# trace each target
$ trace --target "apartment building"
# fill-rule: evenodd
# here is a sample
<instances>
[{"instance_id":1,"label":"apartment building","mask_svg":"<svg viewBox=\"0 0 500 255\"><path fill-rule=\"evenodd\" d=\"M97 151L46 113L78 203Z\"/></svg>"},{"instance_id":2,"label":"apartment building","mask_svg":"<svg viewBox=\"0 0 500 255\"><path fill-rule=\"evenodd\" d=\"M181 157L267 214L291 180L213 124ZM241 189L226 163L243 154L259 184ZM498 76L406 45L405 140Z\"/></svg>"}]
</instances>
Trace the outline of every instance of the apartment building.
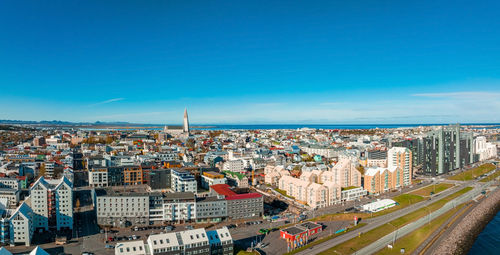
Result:
<instances>
[{"instance_id":1,"label":"apartment building","mask_svg":"<svg viewBox=\"0 0 500 255\"><path fill-rule=\"evenodd\" d=\"M197 213L195 193L189 192L178 192L176 193L168 193L164 194L163 199L163 221L181 223L195 221Z\"/></svg>"},{"instance_id":2,"label":"apartment building","mask_svg":"<svg viewBox=\"0 0 500 255\"><path fill-rule=\"evenodd\" d=\"M473 150L473 140L472 133L462 132L459 124L446 127L440 127L439 129L429 132L423 140L424 153L423 168L424 173L434 176L448 173L453 170L458 169L474 162L475 162Z\"/></svg>"},{"instance_id":3,"label":"apartment building","mask_svg":"<svg viewBox=\"0 0 500 255\"><path fill-rule=\"evenodd\" d=\"M223 170L226 171L236 172L240 173L244 173L247 171L243 168L245 168L245 164L244 160L240 159L237 159L233 160L229 160L223 163Z\"/></svg>"},{"instance_id":4,"label":"apartment building","mask_svg":"<svg viewBox=\"0 0 500 255\"><path fill-rule=\"evenodd\" d=\"M341 199L341 186L329 179L323 181L321 178L322 175L329 172L316 171L309 172L301 179L295 178L291 176L283 176L279 181L279 188L287 193L287 195L291 196L295 199L303 203L307 203L311 208L319 208L329 206L338 203ZM319 184L318 181L322 181Z\"/></svg>"},{"instance_id":5,"label":"apartment building","mask_svg":"<svg viewBox=\"0 0 500 255\"><path fill-rule=\"evenodd\" d=\"M497 147L495 144L488 142L487 141L486 137L482 136L481 136L474 138L474 153L478 155L478 161L482 161L493 158L497 156Z\"/></svg>"},{"instance_id":6,"label":"apartment building","mask_svg":"<svg viewBox=\"0 0 500 255\"><path fill-rule=\"evenodd\" d=\"M108 176L108 168L94 168L88 170L88 182L90 187L106 187L109 185Z\"/></svg>"},{"instance_id":7,"label":"apartment building","mask_svg":"<svg viewBox=\"0 0 500 255\"><path fill-rule=\"evenodd\" d=\"M92 197L95 208L96 208L97 222L100 225L118 227L125 227L133 225L145 225L149 224L150 198L149 194L147 194L145 189L142 185L141 187L134 187L134 189L126 188L121 189L117 188L96 189L92 190Z\"/></svg>"},{"instance_id":8,"label":"apartment building","mask_svg":"<svg viewBox=\"0 0 500 255\"><path fill-rule=\"evenodd\" d=\"M196 199L196 219L198 223L220 222L228 216L227 207L227 201L221 196L211 196L207 197L201 197Z\"/></svg>"},{"instance_id":9,"label":"apartment building","mask_svg":"<svg viewBox=\"0 0 500 255\"><path fill-rule=\"evenodd\" d=\"M138 185L143 184L143 169L139 166L125 166L123 169L123 176L124 185Z\"/></svg>"},{"instance_id":10,"label":"apartment building","mask_svg":"<svg viewBox=\"0 0 500 255\"><path fill-rule=\"evenodd\" d=\"M190 192L197 193L197 182L195 178L192 174L187 171L175 169L172 169L171 176L171 188L173 192Z\"/></svg>"},{"instance_id":11,"label":"apartment building","mask_svg":"<svg viewBox=\"0 0 500 255\"><path fill-rule=\"evenodd\" d=\"M216 255L225 255L234 254L233 247L233 240L229 231L225 226L224 228L208 231L203 228L183 231L179 232L165 233L150 235L146 241L145 245L143 241L135 241L118 243L115 247L115 255L141 255L145 254L156 255L181 255L185 254Z\"/></svg>"},{"instance_id":12,"label":"apartment building","mask_svg":"<svg viewBox=\"0 0 500 255\"><path fill-rule=\"evenodd\" d=\"M411 185L412 183L413 169L413 165L412 161L413 159L411 150L407 148L403 147L394 147L388 150L388 168L393 169L395 168L399 170L396 183L396 187L407 186Z\"/></svg>"},{"instance_id":13,"label":"apartment building","mask_svg":"<svg viewBox=\"0 0 500 255\"><path fill-rule=\"evenodd\" d=\"M386 168L379 167L369 168L366 169L364 179L364 188L371 194L378 194L386 192L403 186L404 182L404 175L402 169L393 165L392 167Z\"/></svg>"},{"instance_id":14,"label":"apartment building","mask_svg":"<svg viewBox=\"0 0 500 255\"><path fill-rule=\"evenodd\" d=\"M229 185L225 184L218 184L210 187L211 194L221 196L223 196L227 202L227 214L229 218L236 219L256 217L262 216L264 211L263 208L263 196L258 193L241 193L239 194L232 190L231 190Z\"/></svg>"},{"instance_id":15,"label":"apartment building","mask_svg":"<svg viewBox=\"0 0 500 255\"><path fill-rule=\"evenodd\" d=\"M62 229L73 229L73 185L65 176L59 180L47 180L42 176L36 181L30 189L30 197L31 205L34 215L33 222L35 229L48 231L50 228L54 228L58 231Z\"/></svg>"},{"instance_id":16,"label":"apartment building","mask_svg":"<svg viewBox=\"0 0 500 255\"><path fill-rule=\"evenodd\" d=\"M4 245L10 244L14 245L23 243L27 246L31 246L34 231L33 218L33 212L31 208L24 201L16 210L1 208L0 213L2 215L2 219L0 219L0 242Z\"/></svg>"},{"instance_id":17,"label":"apartment building","mask_svg":"<svg viewBox=\"0 0 500 255\"><path fill-rule=\"evenodd\" d=\"M205 189L209 189L210 186L217 184L226 184L227 182L227 180L223 174L211 171L212 172L203 172L201 182L202 187Z\"/></svg>"}]
</instances>

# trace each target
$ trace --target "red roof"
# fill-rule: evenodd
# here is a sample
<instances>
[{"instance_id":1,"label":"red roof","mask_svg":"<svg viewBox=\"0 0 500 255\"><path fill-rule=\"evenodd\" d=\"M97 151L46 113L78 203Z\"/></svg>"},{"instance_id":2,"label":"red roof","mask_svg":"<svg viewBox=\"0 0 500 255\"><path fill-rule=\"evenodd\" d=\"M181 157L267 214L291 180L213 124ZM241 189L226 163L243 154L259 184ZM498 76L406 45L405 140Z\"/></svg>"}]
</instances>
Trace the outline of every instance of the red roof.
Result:
<instances>
[{"instance_id":1,"label":"red roof","mask_svg":"<svg viewBox=\"0 0 500 255\"><path fill-rule=\"evenodd\" d=\"M217 185L213 185L209 187L220 195L229 196L238 195L233 191L231 190L229 185L227 184L215 184Z\"/></svg>"},{"instance_id":2,"label":"red roof","mask_svg":"<svg viewBox=\"0 0 500 255\"><path fill-rule=\"evenodd\" d=\"M224 195L226 200L251 199L249 198L258 198L262 197L262 195L258 193L254 193L238 194L231 190L229 185L227 184L216 184L209 187L220 195Z\"/></svg>"},{"instance_id":3,"label":"red roof","mask_svg":"<svg viewBox=\"0 0 500 255\"><path fill-rule=\"evenodd\" d=\"M248 193L244 194L238 194L230 196L228 196L224 199L229 200L248 199L254 198L258 198L262 197L262 195L258 193Z\"/></svg>"},{"instance_id":4,"label":"red roof","mask_svg":"<svg viewBox=\"0 0 500 255\"><path fill-rule=\"evenodd\" d=\"M16 176L17 179L22 180L26 180L26 176Z\"/></svg>"}]
</instances>

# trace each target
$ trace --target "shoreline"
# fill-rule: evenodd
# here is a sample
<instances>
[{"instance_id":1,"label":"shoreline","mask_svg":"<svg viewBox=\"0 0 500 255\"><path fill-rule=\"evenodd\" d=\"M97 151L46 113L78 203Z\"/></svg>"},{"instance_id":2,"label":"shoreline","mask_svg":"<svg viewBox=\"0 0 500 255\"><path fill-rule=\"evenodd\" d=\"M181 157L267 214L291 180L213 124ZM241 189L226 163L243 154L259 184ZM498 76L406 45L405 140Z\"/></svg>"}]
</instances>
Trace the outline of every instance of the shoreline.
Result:
<instances>
[{"instance_id":1,"label":"shoreline","mask_svg":"<svg viewBox=\"0 0 500 255\"><path fill-rule=\"evenodd\" d=\"M467 254L472 247L479 235L484 229L487 226L500 210L500 189L497 188L496 190L492 192L483 200L465 217L463 221L458 224L439 245L439 248L433 251L432 254Z\"/></svg>"}]
</instances>

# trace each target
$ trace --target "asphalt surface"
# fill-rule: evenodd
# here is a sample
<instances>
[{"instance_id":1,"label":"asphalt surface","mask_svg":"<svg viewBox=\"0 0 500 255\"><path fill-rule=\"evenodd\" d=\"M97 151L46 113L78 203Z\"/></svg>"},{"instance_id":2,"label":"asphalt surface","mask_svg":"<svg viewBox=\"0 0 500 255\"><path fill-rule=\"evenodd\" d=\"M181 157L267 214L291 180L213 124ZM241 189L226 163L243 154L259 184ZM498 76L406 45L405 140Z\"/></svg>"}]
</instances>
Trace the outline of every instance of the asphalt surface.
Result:
<instances>
[{"instance_id":1,"label":"asphalt surface","mask_svg":"<svg viewBox=\"0 0 500 255\"><path fill-rule=\"evenodd\" d=\"M309 254L316 254L326 250L337 245L355 237L357 237L359 232L363 233L371 230L387 223L395 219L405 215L438 201L447 196L467 186L467 184L462 184L462 185L453 187L433 196L432 200L425 200L415 204L406 207L394 212L378 217L365 220L364 222L369 223L353 232L349 232L336 238L330 240L314 246L301 252L297 253L298 254L308 255Z\"/></svg>"}]
</instances>

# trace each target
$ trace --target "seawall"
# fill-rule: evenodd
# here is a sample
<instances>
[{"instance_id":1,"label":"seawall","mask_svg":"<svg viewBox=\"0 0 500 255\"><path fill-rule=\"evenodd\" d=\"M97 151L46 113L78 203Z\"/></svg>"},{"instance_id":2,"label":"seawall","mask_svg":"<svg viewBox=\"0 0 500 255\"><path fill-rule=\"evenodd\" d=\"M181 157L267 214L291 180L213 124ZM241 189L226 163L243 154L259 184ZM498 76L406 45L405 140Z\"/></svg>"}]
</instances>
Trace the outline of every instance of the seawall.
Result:
<instances>
[{"instance_id":1,"label":"seawall","mask_svg":"<svg viewBox=\"0 0 500 255\"><path fill-rule=\"evenodd\" d=\"M474 243L477 237L490 221L493 219L500 209L500 189L497 189L490 193L487 198L483 199L478 206L477 206L461 221L439 245L437 249L431 252L431 254L467 254L467 253Z\"/></svg>"}]
</instances>

